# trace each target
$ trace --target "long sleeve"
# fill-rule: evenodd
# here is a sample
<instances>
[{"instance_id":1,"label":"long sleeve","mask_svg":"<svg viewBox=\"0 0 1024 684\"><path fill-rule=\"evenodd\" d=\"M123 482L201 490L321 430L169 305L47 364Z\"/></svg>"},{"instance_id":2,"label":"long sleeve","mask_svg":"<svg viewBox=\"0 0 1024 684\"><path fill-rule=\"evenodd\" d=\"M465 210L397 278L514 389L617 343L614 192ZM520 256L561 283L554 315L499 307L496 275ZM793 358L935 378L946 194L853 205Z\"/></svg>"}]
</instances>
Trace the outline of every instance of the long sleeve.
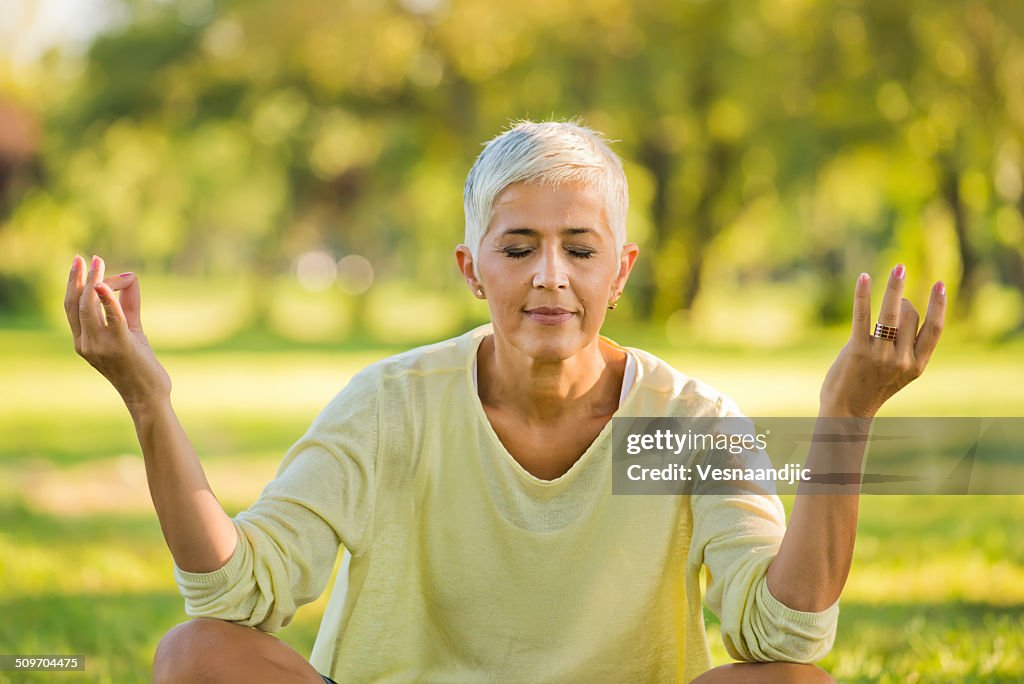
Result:
<instances>
[{"instance_id":1,"label":"long sleeve","mask_svg":"<svg viewBox=\"0 0 1024 684\"><path fill-rule=\"evenodd\" d=\"M341 544L356 556L365 548L372 508L378 446L378 375L363 370L328 405L305 434L286 454L274 479L264 489L256 502L233 519L239 539L233 555L223 567L210 573L190 573L175 566L174 575L185 601L186 613L193 617L215 617L274 633L289 623L300 605L312 602L324 591Z\"/></svg>"},{"instance_id":2,"label":"long sleeve","mask_svg":"<svg viewBox=\"0 0 1024 684\"><path fill-rule=\"evenodd\" d=\"M691 499L694 523L694 530L689 563L706 566L708 573L706 604L720 618L723 641L729 654L740 661L783 661L807 663L818 661L828 653L834 642L839 610L838 602L821 612L804 612L795 610L778 601L769 591L766 582L767 569L776 555L785 532L785 512L780 500L774 493L758 489L756 483L748 493L694 494ZM743 417L731 402L726 399L722 417ZM769 463L766 454L761 452L744 455L745 460L752 458L764 465Z\"/></svg>"}]
</instances>

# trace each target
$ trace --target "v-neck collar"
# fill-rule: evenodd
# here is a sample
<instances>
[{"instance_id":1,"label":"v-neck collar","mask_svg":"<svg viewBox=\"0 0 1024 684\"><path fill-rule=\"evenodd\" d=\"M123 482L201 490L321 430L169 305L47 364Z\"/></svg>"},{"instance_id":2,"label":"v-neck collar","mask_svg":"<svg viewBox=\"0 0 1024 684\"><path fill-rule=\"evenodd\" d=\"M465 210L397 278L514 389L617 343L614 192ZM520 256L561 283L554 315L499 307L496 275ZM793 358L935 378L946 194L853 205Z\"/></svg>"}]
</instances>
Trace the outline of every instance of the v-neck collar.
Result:
<instances>
[{"instance_id":1,"label":"v-neck collar","mask_svg":"<svg viewBox=\"0 0 1024 684\"><path fill-rule=\"evenodd\" d=\"M636 395L644 372L642 362L631 349L622 346L603 335L598 335L600 339L630 355L635 363L636 375L632 385L609 420L585 451L567 471L555 479L547 480L537 477L525 469L511 454L499 438L485 411L479 396L474 377L480 345L487 336L494 333L490 323L476 329L470 334L474 336L471 342L465 365L465 376L466 388L470 395L470 401L485 432L494 444L496 449L522 479L537 487L552 487L563 486L568 482L576 478L578 474L592 458L591 454L600 449L602 444L610 438L614 418L620 417Z\"/></svg>"}]
</instances>

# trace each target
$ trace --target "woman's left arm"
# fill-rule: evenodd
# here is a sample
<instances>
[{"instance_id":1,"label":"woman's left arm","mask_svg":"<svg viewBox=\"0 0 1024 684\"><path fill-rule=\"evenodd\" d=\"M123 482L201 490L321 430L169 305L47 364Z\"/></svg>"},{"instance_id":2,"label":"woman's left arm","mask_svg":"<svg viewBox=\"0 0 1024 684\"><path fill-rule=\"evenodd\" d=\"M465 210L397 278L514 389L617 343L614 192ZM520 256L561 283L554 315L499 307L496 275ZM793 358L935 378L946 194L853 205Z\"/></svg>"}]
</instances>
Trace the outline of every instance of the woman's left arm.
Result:
<instances>
[{"instance_id":1,"label":"woman's left arm","mask_svg":"<svg viewBox=\"0 0 1024 684\"><path fill-rule=\"evenodd\" d=\"M869 429L877 410L895 393L922 374L943 330L946 303L945 287L940 280L932 287L926 317L919 330L920 317L910 302L902 296L906 270L899 264L890 274L878 320L881 325L898 329L893 340L875 337L870 329L870 277L862 273L855 288L852 334L828 372L821 390L819 416L805 466L813 473L860 473ZM767 588L778 601L798 611L820 612L837 602L850 570L856 534L860 481L850 485L853 492L836 494L837 486L804 482L798 488L786 532L777 555L767 570ZM819 494L824 487L832 494Z\"/></svg>"}]
</instances>

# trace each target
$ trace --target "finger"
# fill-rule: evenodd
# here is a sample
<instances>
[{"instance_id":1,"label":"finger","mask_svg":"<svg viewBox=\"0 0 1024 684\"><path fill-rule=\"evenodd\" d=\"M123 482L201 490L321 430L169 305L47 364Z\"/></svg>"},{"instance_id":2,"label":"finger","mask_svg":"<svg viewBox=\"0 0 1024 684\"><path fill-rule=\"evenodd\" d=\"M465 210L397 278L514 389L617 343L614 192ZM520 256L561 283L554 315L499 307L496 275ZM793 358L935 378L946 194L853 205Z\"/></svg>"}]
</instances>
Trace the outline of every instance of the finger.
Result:
<instances>
[{"instance_id":1,"label":"finger","mask_svg":"<svg viewBox=\"0 0 1024 684\"><path fill-rule=\"evenodd\" d=\"M855 288L851 342L858 345L870 342L868 338L871 312L870 295L870 276L866 273L862 273L858 278Z\"/></svg>"},{"instance_id":2,"label":"finger","mask_svg":"<svg viewBox=\"0 0 1024 684\"><path fill-rule=\"evenodd\" d=\"M134 332L142 332L141 317L141 296L138 278L133 275L129 280L126 285L120 296L120 304L126 319L128 329Z\"/></svg>"},{"instance_id":3,"label":"finger","mask_svg":"<svg viewBox=\"0 0 1024 684\"><path fill-rule=\"evenodd\" d=\"M105 322L108 329L118 335L126 331L127 327L125 316L117 299L110 287L105 283L98 283L94 289L102 306L105 318Z\"/></svg>"},{"instance_id":4,"label":"finger","mask_svg":"<svg viewBox=\"0 0 1024 684\"><path fill-rule=\"evenodd\" d=\"M908 299L904 298L901 300L899 326L895 342L896 348L900 355L900 358L912 358L920 317L916 310Z\"/></svg>"},{"instance_id":5,"label":"finger","mask_svg":"<svg viewBox=\"0 0 1024 684\"><path fill-rule=\"evenodd\" d=\"M942 281L938 281L932 288L925 320L917 337L914 352L920 368L924 369L937 345L943 329L947 301L945 285Z\"/></svg>"},{"instance_id":6,"label":"finger","mask_svg":"<svg viewBox=\"0 0 1024 684\"><path fill-rule=\"evenodd\" d=\"M103 325L105 317L94 286L102 281L104 266L103 260L94 255L91 260L89 270L86 276L82 294L79 301L79 313L84 333L94 332Z\"/></svg>"},{"instance_id":7,"label":"finger","mask_svg":"<svg viewBox=\"0 0 1024 684\"><path fill-rule=\"evenodd\" d=\"M81 334L81 326L78 308L84 281L84 270L85 262L80 256L75 255L69 275L64 304L65 312L76 343Z\"/></svg>"},{"instance_id":8,"label":"finger","mask_svg":"<svg viewBox=\"0 0 1024 684\"><path fill-rule=\"evenodd\" d=\"M894 327L898 326L901 302L905 277L905 267L899 263L890 273L886 289L882 301L881 307L877 321L883 325Z\"/></svg>"},{"instance_id":9,"label":"finger","mask_svg":"<svg viewBox=\"0 0 1024 684\"><path fill-rule=\"evenodd\" d=\"M123 290L128 287L131 282L134 278L134 273L130 272L120 274L106 277L103 281L112 290L116 292Z\"/></svg>"}]
</instances>

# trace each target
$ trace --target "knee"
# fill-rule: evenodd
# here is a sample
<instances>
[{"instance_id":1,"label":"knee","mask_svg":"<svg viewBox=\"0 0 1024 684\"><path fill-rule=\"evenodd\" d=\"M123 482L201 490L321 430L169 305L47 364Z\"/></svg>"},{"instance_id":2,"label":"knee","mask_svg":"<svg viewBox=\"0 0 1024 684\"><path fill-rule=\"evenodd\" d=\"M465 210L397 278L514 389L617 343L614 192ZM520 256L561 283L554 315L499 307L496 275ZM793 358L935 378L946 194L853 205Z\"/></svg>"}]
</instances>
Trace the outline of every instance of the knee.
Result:
<instances>
[{"instance_id":1,"label":"knee","mask_svg":"<svg viewBox=\"0 0 1024 684\"><path fill-rule=\"evenodd\" d=\"M826 672L817 666L809 664L775 662L773 663L735 663L714 668L693 680L691 684L835 684L835 680Z\"/></svg>"},{"instance_id":2,"label":"knee","mask_svg":"<svg viewBox=\"0 0 1024 684\"><path fill-rule=\"evenodd\" d=\"M225 661L225 648L229 647L230 631L247 628L220 620L208 618L197 618L173 627L161 640L154 653L153 672L155 684L189 681L207 681L218 666L223 665Z\"/></svg>"}]
</instances>

